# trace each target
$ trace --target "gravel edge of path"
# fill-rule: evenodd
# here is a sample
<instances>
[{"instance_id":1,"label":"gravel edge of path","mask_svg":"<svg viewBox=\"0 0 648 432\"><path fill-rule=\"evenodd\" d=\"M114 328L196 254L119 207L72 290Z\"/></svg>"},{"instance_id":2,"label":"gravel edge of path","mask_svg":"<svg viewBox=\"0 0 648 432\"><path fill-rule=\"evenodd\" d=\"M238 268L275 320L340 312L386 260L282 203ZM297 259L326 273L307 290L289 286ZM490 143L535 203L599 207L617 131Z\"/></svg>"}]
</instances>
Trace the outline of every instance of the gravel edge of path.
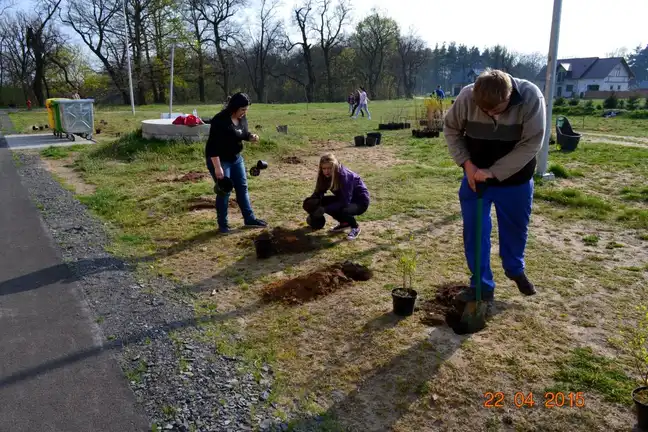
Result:
<instances>
[{"instance_id":1,"label":"gravel edge of path","mask_svg":"<svg viewBox=\"0 0 648 432\"><path fill-rule=\"evenodd\" d=\"M150 419L152 429L187 432L274 430L288 430L288 425L271 415L274 405L266 403L270 396L273 380L272 369L263 364L258 381L250 372L237 372L245 367L241 359L220 355L213 344L205 343L204 331L197 322L191 301L176 294L177 286L162 277L138 277L130 265L105 251L110 242L107 226L92 216L85 207L46 170L38 154L30 152L16 152L14 158L23 183L38 208L49 233L58 246L63 259L70 267L103 334L104 342L103 349L111 349L139 403ZM220 320L228 317L216 315L206 319Z\"/></svg>"}]
</instances>

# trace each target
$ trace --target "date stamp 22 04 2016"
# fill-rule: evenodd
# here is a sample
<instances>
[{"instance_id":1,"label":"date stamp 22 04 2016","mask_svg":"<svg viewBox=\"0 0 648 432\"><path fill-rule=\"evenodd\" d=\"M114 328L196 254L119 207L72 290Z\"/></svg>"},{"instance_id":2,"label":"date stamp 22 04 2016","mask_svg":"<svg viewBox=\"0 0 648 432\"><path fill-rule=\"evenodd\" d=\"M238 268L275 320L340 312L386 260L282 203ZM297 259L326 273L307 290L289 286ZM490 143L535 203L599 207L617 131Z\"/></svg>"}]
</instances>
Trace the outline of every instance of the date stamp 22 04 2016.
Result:
<instances>
[{"instance_id":1,"label":"date stamp 22 04 2016","mask_svg":"<svg viewBox=\"0 0 648 432\"><path fill-rule=\"evenodd\" d=\"M517 392L512 395L507 395L503 392L485 392L483 406L486 408L498 408L513 407L520 408L540 406L547 408L559 408L563 407L570 408L581 408L585 406L585 401L583 392L545 392L542 399L534 397L533 392Z\"/></svg>"}]
</instances>

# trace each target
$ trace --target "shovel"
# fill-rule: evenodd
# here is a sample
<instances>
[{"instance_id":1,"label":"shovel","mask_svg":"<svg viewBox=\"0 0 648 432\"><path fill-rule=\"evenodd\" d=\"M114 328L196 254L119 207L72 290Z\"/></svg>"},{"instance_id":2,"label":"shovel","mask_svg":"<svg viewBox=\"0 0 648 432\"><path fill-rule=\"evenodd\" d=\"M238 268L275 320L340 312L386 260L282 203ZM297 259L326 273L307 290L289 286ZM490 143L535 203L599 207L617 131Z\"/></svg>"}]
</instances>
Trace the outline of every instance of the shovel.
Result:
<instances>
[{"instance_id":1,"label":"shovel","mask_svg":"<svg viewBox=\"0 0 648 432\"><path fill-rule=\"evenodd\" d=\"M483 329L486 325L487 303L482 301L481 259L482 241L483 217L483 195L486 188L486 183L478 182L476 185L477 200L476 243L475 275L476 277L476 301L466 303L462 315L459 325L462 333L474 333Z\"/></svg>"}]
</instances>

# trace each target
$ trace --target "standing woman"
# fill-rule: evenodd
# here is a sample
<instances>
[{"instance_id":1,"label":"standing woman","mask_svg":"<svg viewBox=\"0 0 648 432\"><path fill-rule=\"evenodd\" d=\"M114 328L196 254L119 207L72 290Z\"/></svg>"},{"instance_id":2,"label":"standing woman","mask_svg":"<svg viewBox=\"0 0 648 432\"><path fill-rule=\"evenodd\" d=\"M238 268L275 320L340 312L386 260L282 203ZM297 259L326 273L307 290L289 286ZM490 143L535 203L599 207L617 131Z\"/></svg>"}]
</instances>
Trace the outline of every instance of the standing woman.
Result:
<instances>
[{"instance_id":1,"label":"standing woman","mask_svg":"<svg viewBox=\"0 0 648 432\"><path fill-rule=\"evenodd\" d=\"M209 137L205 149L206 165L215 183L226 177L230 178L233 184L238 205L241 211L246 227L260 228L268 226L266 222L256 218L250 204L247 183L247 176L244 161L240 153L243 149L243 141L258 142L259 137L249 132L246 116L250 103L249 97L244 93L236 93L230 98L226 107L211 119ZM218 225L221 233L228 233L231 228L228 223L228 204L230 193L221 193L216 196L216 208Z\"/></svg>"},{"instance_id":2,"label":"standing woman","mask_svg":"<svg viewBox=\"0 0 648 432\"><path fill-rule=\"evenodd\" d=\"M369 101L366 90L361 86L358 94L359 96L358 103L355 114L353 117L354 119L357 118L358 112L362 113L364 118L364 111L366 111L369 120L371 120L371 115L368 109L368 101Z\"/></svg>"}]
</instances>

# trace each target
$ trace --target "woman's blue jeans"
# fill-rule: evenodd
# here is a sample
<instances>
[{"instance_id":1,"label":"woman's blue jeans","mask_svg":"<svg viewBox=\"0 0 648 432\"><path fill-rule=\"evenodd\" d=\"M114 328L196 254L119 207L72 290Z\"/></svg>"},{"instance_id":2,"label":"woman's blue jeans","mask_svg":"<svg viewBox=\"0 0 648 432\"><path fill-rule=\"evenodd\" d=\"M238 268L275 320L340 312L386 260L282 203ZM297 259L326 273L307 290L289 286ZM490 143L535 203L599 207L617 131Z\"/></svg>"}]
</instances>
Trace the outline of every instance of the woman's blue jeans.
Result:
<instances>
[{"instance_id":1,"label":"woman's blue jeans","mask_svg":"<svg viewBox=\"0 0 648 432\"><path fill-rule=\"evenodd\" d=\"M230 178L234 185L237 203L240 209L245 223L247 224L255 221L255 216L251 206L248 192L246 168L242 156L239 154L233 162L221 161L221 166L225 176ZM230 193L223 195L217 195L216 200L216 205L217 219L219 226L223 227L227 226L228 220L228 209ZM210 158L206 158L207 167L214 181L217 181L214 166Z\"/></svg>"}]
</instances>

